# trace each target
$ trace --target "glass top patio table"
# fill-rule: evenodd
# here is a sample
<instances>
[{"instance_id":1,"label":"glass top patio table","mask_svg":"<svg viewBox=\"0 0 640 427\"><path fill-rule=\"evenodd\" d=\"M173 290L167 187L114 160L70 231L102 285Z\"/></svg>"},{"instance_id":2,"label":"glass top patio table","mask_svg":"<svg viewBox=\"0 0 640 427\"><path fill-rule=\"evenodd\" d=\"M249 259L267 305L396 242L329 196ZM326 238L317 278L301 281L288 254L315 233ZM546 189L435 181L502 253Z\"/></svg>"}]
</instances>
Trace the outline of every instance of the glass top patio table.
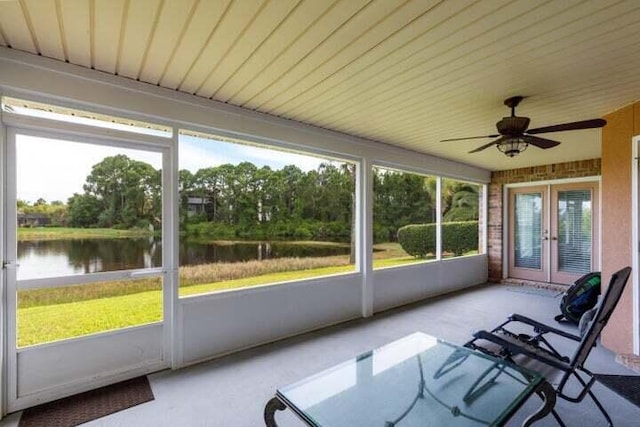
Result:
<instances>
[{"instance_id":1,"label":"glass top patio table","mask_svg":"<svg viewBox=\"0 0 640 427\"><path fill-rule=\"evenodd\" d=\"M452 426L486 426L503 425L532 393L545 381L541 376L512 364L422 333L415 333L276 391L276 397L265 407L265 422L275 427L274 412L288 407L310 426L332 427Z\"/></svg>"}]
</instances>

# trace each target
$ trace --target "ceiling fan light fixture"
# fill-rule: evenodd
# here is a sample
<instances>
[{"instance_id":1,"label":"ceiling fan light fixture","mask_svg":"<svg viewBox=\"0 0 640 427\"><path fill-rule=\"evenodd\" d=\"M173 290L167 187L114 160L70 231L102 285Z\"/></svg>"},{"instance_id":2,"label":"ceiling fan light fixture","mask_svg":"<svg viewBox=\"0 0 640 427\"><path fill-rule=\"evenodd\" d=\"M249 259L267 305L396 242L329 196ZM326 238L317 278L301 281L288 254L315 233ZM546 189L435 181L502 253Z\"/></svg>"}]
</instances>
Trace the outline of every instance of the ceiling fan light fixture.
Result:
<instances>
[{"instance_id":1,"label":"ceiling fan light fixture","mask_svg":"<svg viewBox=\"0 0 640 427\"><path fill-rule=\"evenodd\" d=\"M514 157L527 149L528 143L523 138L519 137L513 137L505 140L501 142L496 145L499 151L503 153L509 157Z\"/></svg>"},{"instance_id":2,"label":"ceiling fan light fixture","mask_svg":"<svg viewBox=\"0 0 640 427\"><path fill-rule=\"evenodd\" d=\"M526 150L529 144L541 149L548 149L558 146L560 142L536 136L538 134L600 128L606 125L606 120L602 119L593 119L548 126L532 129L528 129L530 122L529 117L516 116L515 109L524 98L523 96L514 96L505 100L504 104L511 109L511 115L503 118L495 124L499 134L448 139L441 140L441 142L458 141L472 139L499 138L472 150L468 153L476 153L484 150L494 145L503 153L510 158L518 155L522 152Z\"/></svg>"}]
</instances>

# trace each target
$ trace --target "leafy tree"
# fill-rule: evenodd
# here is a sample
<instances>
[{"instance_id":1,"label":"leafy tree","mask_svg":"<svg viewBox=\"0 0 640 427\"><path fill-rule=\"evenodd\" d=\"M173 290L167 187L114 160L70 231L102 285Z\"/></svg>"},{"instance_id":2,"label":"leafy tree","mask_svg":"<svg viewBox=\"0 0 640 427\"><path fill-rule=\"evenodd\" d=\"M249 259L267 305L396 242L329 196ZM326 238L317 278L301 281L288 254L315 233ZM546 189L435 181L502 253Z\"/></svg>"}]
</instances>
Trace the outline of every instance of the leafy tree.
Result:
<instances>
[{"instance_id":1,"label":"leafy tree","mask_svg":"<svg viewBox=\"0 0 640 427\"><path fill-rule=\"evenodd\" d=\"M22 212L24 208L26 208L30 206L29 202L19 199L17 201L17 208L18 212Z\"/></svg>"},{"instance_id":2,"label":"leafy tree","mask_svg":"<svg viewBox=\"0 0 640 427\"><path fill-rule=\"evenodd\" d=\"M68 199L68 220L71 227L87 228L92 227L96 227L98 223L98 218L102 208L100 201L92 195L75 193L73 196Z\"/></svg>"},{"instance_id":3,"label":"leafy tree","mask_svg":"<svg viewBox=\"0 0 640 427\"><path fill-rule=\"evenodd\" d=\"M396 241L398 228L411 224L431 223L435 221L434 213L435 203L435 185L431 186L432 177L425 177L420 175L383 169L375 169L374 178L374 220L377 230L377 240L388 241Z\"/></svg>"},{"instance_id":4,"label":"leafy tree","mask_svg":"<svg viewBox=\"0 0 640 427\"><path fill-rule=\"evenodd\" d=\"M85 196L95 198L101 209L97 219L97 225L105 227L127 227L144 226L150 224L159 225L161 214L161 173L145 162L133 160L124 155L117 155L104 158L101 162L93 166L84 186Z\"/></svg>"},{"instance_id":5,"label":"leafy tree","mask_svg":"<svg viewBox=\"0 0 640 427\"><path fill-rule=\"evenodd\" d=\"M479 217L479 186L474 184L448 179L443 179L442 194L443 221L447 222L460 221L466 221L477 220Z\"/></svg>"}]
</instances>

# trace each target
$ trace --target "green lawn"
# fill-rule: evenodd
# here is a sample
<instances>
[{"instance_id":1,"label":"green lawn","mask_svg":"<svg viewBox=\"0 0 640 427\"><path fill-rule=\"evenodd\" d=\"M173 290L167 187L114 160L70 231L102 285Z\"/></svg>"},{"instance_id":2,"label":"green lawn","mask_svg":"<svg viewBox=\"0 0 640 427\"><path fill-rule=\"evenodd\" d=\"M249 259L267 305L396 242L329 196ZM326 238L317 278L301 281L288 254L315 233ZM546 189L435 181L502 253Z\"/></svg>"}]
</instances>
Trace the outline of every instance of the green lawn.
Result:
<instances>
[{"instance_id":1,"label":"green lawn","mask_svg":"<svg viewBox=\"0 0 640 427\"><path fill-rule=\"evenodd\" d=\"M140 293L114 297L51 305L22 308L18 310L18 343L19 347L47 342L130 326L143 324L162 320L162 296L160 291L148 291Z\"/></svg>"},{"instance_id":2,"label":"green lawn","mask_svg":"<svg viewBox=\"0 0 640 427\"><path fill-rule=\"evenodd\" d=\"M20 347L137 325L159 321L162 317L162 297L159 289L124 295L45 305L24 306L18 309L18 346ZM349 265L336 267L326 267L308 270L274 273L253 277L185 287L179 288L181 297L218 291L244 288L259 285L282 282L353 271L355 267ZM411 257L375 260L374 267L386 267L417 261ZM46 290L38 290L30 292L42 292Z\"/></svg>"},{"instance_id":3,"label":"green lawn","mask_svg":"<svg viewBox=\"0 0 640 427\"><path fill-rule=\"evenodd\" d=\"M153 235L153 233L147 230L120 230L108 228L77 228L55 227L35 227L31 228L21 227L18 230L18 240L22 241L31 240L60 239L77 239L100 238L140 237L144 237Z\"/></svg>"},{"instance_id":4,"label":"green lawn","mask_svg":"<svg viewBox=\"0 0 640 427\"><path fill-rule=\"evenodd\" d=\"M19 347L37 344L158 321L162 320L162 296L160 291L155 289L158 285L155 280L140 279L135 281L75 286L53 289L44 289L21 291L19 298L18 321L18 343ZM354 271L354 265L340 265L255 275L254 276L181 287L178 294L182 297L218 291L244 288L273 283L283 282ZM424 261L406 255L397 244L388 244L376 245L377 250L374 255L374 268L388 267ZM32 236L40 230L57 232L61 229L46 229L28 229ZM96 233L105 235L118 231L95 229ZM78 237L84 233L76 233Z\"/></svg>"}]
</instances>

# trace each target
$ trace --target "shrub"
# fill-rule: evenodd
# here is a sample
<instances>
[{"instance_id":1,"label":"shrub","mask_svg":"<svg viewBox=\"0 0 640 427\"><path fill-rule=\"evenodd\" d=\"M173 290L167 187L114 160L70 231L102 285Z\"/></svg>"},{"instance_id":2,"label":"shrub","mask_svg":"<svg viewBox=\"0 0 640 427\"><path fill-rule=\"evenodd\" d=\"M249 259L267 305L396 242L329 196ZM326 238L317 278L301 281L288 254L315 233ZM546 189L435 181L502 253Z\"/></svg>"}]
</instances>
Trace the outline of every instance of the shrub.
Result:
<instances>
[{"instance_id":1,"label":"shrub","mask_svg":"<svg viewBox=\"0 0 640 427\"><path fill-rule=\"evenodd\" d=\"M435 253L436 233L435 224L410 224L398 229L398 240L404 251L413 256L422 258L426 257L429 253Z\"/></svg>"},{"instance_id":2,"label":"shrub","mask_svg":"<svg viewBox=\"0 0 640 427\"><path fill-rule=\"evenodd\" d=\"M467 252L478 249L478 221L463 221L461 222L450 222L442 224L442 238L443 252L453 253L455 256L459 256Z\"/></svg>"},{"instance_id":3,"label":"shrub","mask_svg":"<svg viewBox=\"0 0 640 427\"><path fill-rule=\"evenodd\" d=\"M294 236L295 237L299 239L308 240L312 238L313 234L311 230L305 225L301 225L295 229Z\"/></svg>"},{"instance_id":4,"label":"shrub","mask_svg":"<svg viewBox=\"0 0 640 427\"><path fill-rule=\"evenodd\" d=\"M461 255L466 252L478 249L478 221L466 221L462 222L450 222L442 224L442 251L452 253L457 256ZM403 227L398 230L398 240L404 251L413 256L423 258L430 254L436 253L436 224L411 224Z\"/></svg>"}]
</instances>

